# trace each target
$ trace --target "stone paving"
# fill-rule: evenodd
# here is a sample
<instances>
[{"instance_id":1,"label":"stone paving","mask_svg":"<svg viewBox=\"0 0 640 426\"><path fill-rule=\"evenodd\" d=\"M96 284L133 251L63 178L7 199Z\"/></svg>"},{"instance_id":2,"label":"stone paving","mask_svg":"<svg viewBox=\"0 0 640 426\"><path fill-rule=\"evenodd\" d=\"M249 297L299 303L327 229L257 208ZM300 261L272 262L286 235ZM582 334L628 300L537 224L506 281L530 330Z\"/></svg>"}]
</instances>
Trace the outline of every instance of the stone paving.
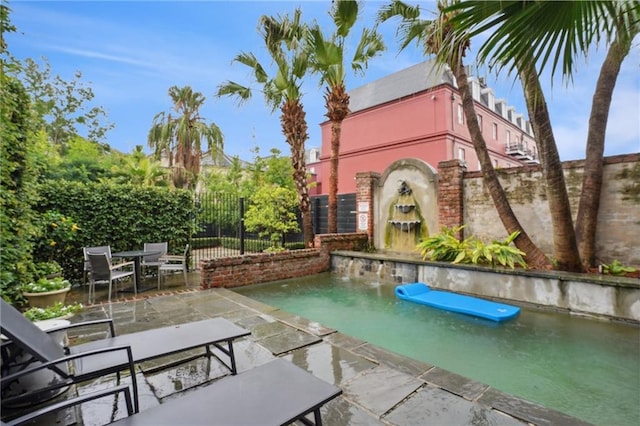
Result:
<instances>
[{"instance_id":1,"label":"stone paving","mask_svg":"<svg viewBox=\"0 0 640 426\"><path fill-rule=\"evenodd\" d=\"M586 423L570 416L506 394L482 384L431 365L401 356L306 319L277 309L225 289L198 290L193 288L178 292L139 296L135 299L89 306L73 318L74 322L110 317L114 319L117 333L121 334L220 316L250 330L251 335L234 343L240 373L278 357L286 359L326 381L342 387L343 395L322 408L324 425L494 425L551 424L574 425ZM204 387L230 373L215 360L202 357L167 369L161 366L176 360L175 356L141 364L138 375L141 410L148 409L192 390ZM83 405L79 413L80 425L104 425L125 415L122 404L101 400ZM112 385L116 377L110 377L79 388L79 393ZM99 333L94 335L68 335L72 342L101 337ZM210 423L215 425L215 412Z\"/></svg>"}]
</instances>

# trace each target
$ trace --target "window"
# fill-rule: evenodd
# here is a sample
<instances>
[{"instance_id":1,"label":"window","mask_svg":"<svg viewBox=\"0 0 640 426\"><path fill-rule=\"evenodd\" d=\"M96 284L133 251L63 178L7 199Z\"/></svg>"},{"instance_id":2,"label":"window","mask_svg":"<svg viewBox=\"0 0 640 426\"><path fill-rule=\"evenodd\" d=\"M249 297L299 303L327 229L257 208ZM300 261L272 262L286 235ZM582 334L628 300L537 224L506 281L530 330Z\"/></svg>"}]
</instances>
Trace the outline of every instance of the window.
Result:
<instances>
[{"instance_id":1,"label":"window","mask_svg":"<svg viewBox=\"0 0 640 426\"><path fill-rule=\"evenodd\" d=\"M477 115L478 124L481 132L482 132L483 126L483 122L482 117L481 115Z\"/></svg>"},{"instance_id":2,"label":"window","mask_svg":"<svg viewBox=\"0 0 640 426\"><path fill-rule=\"evenodd\" d=\"M462 148L458 148L458 159L464 162L465 160L465 150Z\"/></svg>"},{"instance_id":3,"label":"window","mask_svg":"<svg viewBox=\"0 0 640 426\"><path fill-rule=\"evenodd\" d=\"M498 127L497 123L493 123L492 130L492 136L493 140L497 140L498 134Z\"/></svg>"},{"instance_id":4,"label":"window","mask_svg":"<svg viewBox=\"0 0 640 426\"><path fill-rule=\"evenodd\" d=\"M497 168L499 167L499 163L497 159L495 160L494 161L494 167Z\"/></svg>"},{"instance_id":5,"label":"window","mask_svg":"<svg viewBox=\"0 0 640 426\"><path fill-rule=\"evenodd\" d=\"M460 124L464 124L464 113L463 108L461 104L458 104L458 123Z\"/></svg>"},{"instance_id":6,"label":"window","mask_svg":"<svg viewBox=\"0 0 640 426\"><path fill-rule=\"evenodd\" d=\"M506 145L509 146L510 146L510 131L508 130L506 130Z\"/></svg>"}]
</instances>

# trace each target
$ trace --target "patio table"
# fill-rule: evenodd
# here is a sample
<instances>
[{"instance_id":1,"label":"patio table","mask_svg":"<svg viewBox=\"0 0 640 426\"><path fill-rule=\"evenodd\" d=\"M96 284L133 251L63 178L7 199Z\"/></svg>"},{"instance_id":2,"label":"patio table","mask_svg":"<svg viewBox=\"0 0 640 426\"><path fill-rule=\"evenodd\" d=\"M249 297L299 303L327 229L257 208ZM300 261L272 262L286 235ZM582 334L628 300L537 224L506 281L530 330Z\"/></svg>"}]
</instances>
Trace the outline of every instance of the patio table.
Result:
<instances>
[{"instance_id":1,"label":"patio table","mask_svg":"<svg viewBox=\"0 0 640 426\"><path fill-rule=\"evenodd\" d=\"M154 286L143 288L140 286L141 280L140 281L141 273L141 260L144 256L160 254L160 251L131 250L129 251L124 251L112 253L112 257L122 258L133 259L135 272L134 283L136 293L137 292L142 292L150 290L156 287Z\"/></svg>"}]
</instances>

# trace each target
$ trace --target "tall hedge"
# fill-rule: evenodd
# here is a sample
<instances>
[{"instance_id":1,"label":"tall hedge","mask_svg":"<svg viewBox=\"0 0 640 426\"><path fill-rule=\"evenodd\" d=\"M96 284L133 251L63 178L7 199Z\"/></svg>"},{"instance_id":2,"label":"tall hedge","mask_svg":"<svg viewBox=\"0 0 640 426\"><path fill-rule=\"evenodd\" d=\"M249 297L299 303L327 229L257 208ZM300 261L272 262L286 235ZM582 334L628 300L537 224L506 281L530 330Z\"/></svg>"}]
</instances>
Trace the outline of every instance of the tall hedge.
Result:
<instances>
[{"instance_id":1,"label":"tall hedge","mask_svg":"<svg viewBox=\"0 0 640 426\"><path fill-rule=\"evenodd\" d=\"M3 71L0 75L0 240L0 295L6 300L14 303L20 300L19 285L30 280L33 267L30 242L33 234L31 204L35 196L35 184L36 176L32 168L31 153L33 148L32 125L30 118L30 104L28 96L22 84L15 78L9 76L4 73L4 63L2 63Z\"/></svg>"},{"instance_id":2,"label":"tall hedge","mask_svg":"<svg viewBox=\"0 0 640 426\"><path fill-rule=\"evenodd\" d=\"M40 212L55 210L74 219L80 228L72 249L68 251L64 259L56 259L63 267L65 278L78 279L82 276L83 262L82 247L110 245L113 252L118 251L142 249L144 242L168 242L170 252L181 254L194 231L193 204L193 194L185 190L170 190L166 188L142 187L109 183L84 183L60 181L49 181L40 185L40 202L33 208Z\"/></svg>"}]
</instances>

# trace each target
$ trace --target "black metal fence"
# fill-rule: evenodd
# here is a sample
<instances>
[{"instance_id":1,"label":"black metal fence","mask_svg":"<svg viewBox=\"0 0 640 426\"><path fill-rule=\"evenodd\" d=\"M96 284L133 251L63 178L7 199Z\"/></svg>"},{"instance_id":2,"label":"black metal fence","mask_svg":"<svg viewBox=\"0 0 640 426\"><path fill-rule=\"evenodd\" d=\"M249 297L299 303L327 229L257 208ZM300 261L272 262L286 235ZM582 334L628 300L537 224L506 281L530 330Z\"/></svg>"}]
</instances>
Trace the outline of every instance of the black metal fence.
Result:
<instances>
[{"instance_id":1,"label":"black metal fence","mask_svg":"<svg viewBox=\"0 0 640 426\"><path fill-rule=\"evenodd\" d=\"M337 201L338 208L337 215L337 233L345 233L356 232L356 193L339 194ZM328 232L328 195L315 196L311 198L312 204L312 215L314 226L314 234L322 234Z\"/></svg>"},{"instance_id":2,"label":"black metal fence","mask_svg":"<svg viewBox=\"0 0 640 426\"><path fill-rule=\"evenodd\" d=\"M198 231L192 236L192 255L199 259L207 259L232 256L253 252L261 252L272 245L269 238L246 232L243 225L243 219L247 201L243 198L231 194L215 193L199 195L196 202L194 215ZM343 194L338 197L338 233L355 232L356 228L355 201L355 194ZM327 233L328 201L328 196L317 196L311 198L312 212L312 220L314 224L314 233ZM304 242L301 219L298 213L298 219L300 232L292 233L283 234L282 246L290 249L303 248Z\"/></svg>"}]
</instances>

